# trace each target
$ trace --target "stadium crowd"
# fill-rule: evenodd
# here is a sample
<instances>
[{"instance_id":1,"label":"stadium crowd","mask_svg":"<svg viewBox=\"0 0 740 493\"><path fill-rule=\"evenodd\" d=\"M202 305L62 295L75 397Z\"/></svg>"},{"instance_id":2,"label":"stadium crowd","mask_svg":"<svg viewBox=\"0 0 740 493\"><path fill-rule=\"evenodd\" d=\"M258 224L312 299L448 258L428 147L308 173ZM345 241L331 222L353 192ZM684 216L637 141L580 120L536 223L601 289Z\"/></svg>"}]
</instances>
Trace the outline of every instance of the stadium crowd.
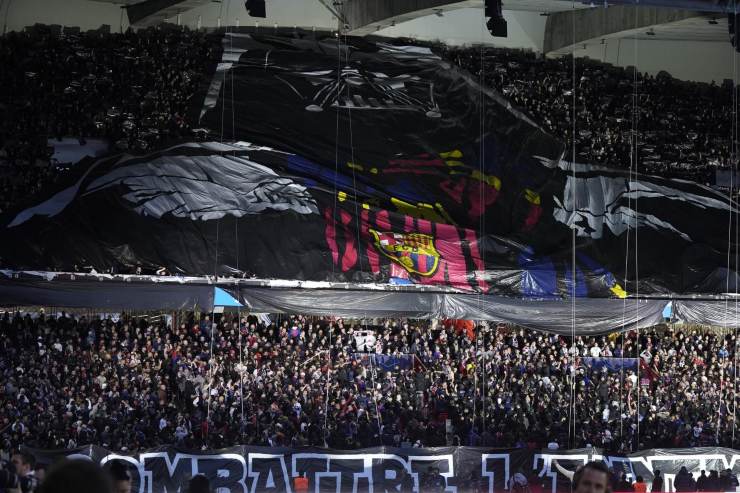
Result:
<instances>
[{"instance_id":1,"label":"stadium crowd","mask_svg":"<svg viewBox=\"0 0 740 493\"><path fill-rule=\"evenodd\" d=\"M664 72L654 76L584 58L577 58L575 66L575 137L577 162L622 168L632 167L644 173L688 179L713 185L716 168L732 166L731 151L733 112L732 83L721 85L681 81ZM445 57L479 77L489 86L498 90L518 107L526 109L545 129L566 142L567 159L571 159L574 129L573 69L571 57L544 58L530 51L488 48L481 53L480 49L441 49ZM636 154L633 148L633 128L636 133Z\"/></svg>"},{"instance_id":2,"label":"stadium crowd","mask_svg":"<svg viewBox=\"0 0 740 493\"><path fill-rule=\"evenodd\" d=\"M146 151L174 139L192 136L188 112L193 98L217 56L218 44L202 32L165 26L117 34L101 31L82 32L38 25L21 32L12 32L0 37L0 87L4 88L0 93L0 212L17 205L55 181L58 175L57 163L52 160L54 142L66 137L77 138L82 147L87 139L98 138L108 143L110 150Z\"/></svg>"},{"instance_id":3,"label":"stadium crowd","mask_svg":"<svg viewBox=\"0 0 740 493\"><path fill-rule=\"evenodd\" d=\"M276 446L323 445L349 449L383 444L401 446L481 445L503 447L602 447L610 451L715 444L733 446L735 336L661 328L608 337L576 338L574 346L565 337L505 326L477 327L388 320L370 329L377 340L359 348L387 357L383 366L374 358L358 356L359 327L349 321L295 317L277 319L269 323L250 316L238 323L236 315L222 315L216 323L207 315L174 322L174 331L162 320L123 317L116 322L83 317L6 314L0 323L0 409L0 449L11 450L23 445L55 449L94 443L114 450L133 451L168 443L215 449L238 443ZM624 363L623 370L595 365L593 357Z\"/></svg>"}]
</instances>

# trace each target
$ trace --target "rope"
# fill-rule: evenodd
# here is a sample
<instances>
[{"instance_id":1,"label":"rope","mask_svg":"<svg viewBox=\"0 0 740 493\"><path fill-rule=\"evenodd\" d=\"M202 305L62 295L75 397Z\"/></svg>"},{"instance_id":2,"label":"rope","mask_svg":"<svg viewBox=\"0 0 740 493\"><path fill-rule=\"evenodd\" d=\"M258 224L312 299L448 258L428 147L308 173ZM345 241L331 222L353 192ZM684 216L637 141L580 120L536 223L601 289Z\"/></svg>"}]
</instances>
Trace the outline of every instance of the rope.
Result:
<instances>
[{"instance_id":1,"label":"rope","mask_svg":"<svg viewBox=\"0 0 740 493\"><path fill-rule=\"evenodd\" d=\"M222 83L223 87L223 93L221 113L221 123L220 138L220 142L223 143L224 137L224 129L225 125L224 121L225 115L226 93L226 84L227 78L226 69L223 72L223 79ZM227 24L225 36L229 36L228 27Z\"/></svg>"},{"instance_id":2,"label":"rope","mask_svg":"<svg viewBox=\"0 0 740 493\"><path fill-rule=\"evenodd\" d=\"M731 185L735 175L738 171L737 152L737 145L736 145L738 129L737 110L738 103L737 92L737 54L732 46L730 52L733 59L733 74L732 97L731 101L733 117L731 127L731 139L730 154L732 162L732 170ZM735 443L736 423L737 387L738 353L737 348L738 326L738 288L737 277L735 277L735 316L733 350L734 361L733 376L733 403L732 432L731 445L733 448ZM734 268L736 273L738 268L738 232L740 211L736 211L735 220L735 263ZM736 0L733 0L733 15L736 15L737 9ZM731 200L731 207L735 206Z\"/></svg>"},{"instance_id":3,"label":"rope","mask_svg":"<svg viewBox=\"0 0 740 493\"><path fill-rule=\"evenodd\" d=\"M623 332L621 338L621 357L620 380L620 439L623 439L623 419L624 414L623 410L624 372L624 352L625 332ZM633 163L634 155L633 140L630 141L630 162L627 185L628 210L632 209L631 187L632 183L634 170ZM628 275L629 271L630 233L630 229L628 226L627 233L625 250L624 285L627 290ZM631 139L634 139L635 119L635 95L636 89L635 84L636 76L633 72L633 103ZM622 329L626 331L627 323L626 319L627 303L626 296L623 301L623 318ZM634 223L635 237L637 233L637 220L635 215ZM638 376L639 374L639 359L638 361ZM639 331L638 333L638 347L639 345ZM628 215L627 220L632 222ZM639 346L638 348L638 359L639 357ZM639 322L635 320L636 325ZM636 72L636 64L634 69Z\"/></svg>"},{"instance_id":4,"label":"rope","mask_svg":"<svg viewBox=\"0 0 740 493\"><path fill-rule=\"evenodd\" d=\"M639 448L640 424L640 392L641 388L640 373L640 365L641 353L640 349L639 298L639 277L638 244L637 203L638 199L636 195L635 200L635 253L634 257L635 263L635 321L637 337L637 351L638 355L637 374L637 392L636 439L637 445ZM634 41L634 60L635 58L633 73L633 108L632 129L634 148L633 156L634 162L634 176L631 170L630 179L638 174L639 164L637 123L638 125L637 108L638 56L639 48L637 35L635 32ZM635 22L636 28L638 23L638 11L635 7ZM637 5L639 0L634 0Z\"/></svg>"},{"instance_id":5,"label":"rope","mask_svg":"<svg viewBox=\"0 0 740 493\"><path fill-rule=\"evenodd\" d=\"M234 67L229 71L231 76L231 105L232 127L232 139L231 137L232 144L234 143L236 138L235 129L235 113L234 80ZM233 29L232 33L229 37L230 51L233 55ZM236 150L234 147L234 156L236 156Z\"/></svg>"},{"instance_id":6,"label":"rope","mask_svg":"<svg viewBox=\"0 0 740 493\"><path fill-rule=\"evenodd\" d=\"M477 417L477 400L476 396L478 389L478 363L477 358L479 349L478 342L479 331L478 331L477 327L474 329L475 333L475 341L473 361L474 365L474 382L473 403L473 417L472 426L474 430Z\"/></svg>"},{"instance_id":7,"label":"rope","mask_svg":"<svg viewBox=\"0 0 740 493\"><path fill-rule=\"evenodd\" d=\"M485 61L483 43L481 41L480 50L480 81L479 86L480 90L479 99L480 114L479 129L480 133L479 146L479 175L481 178L485 177L485 164L486 160L485 149L486 97L484 90L484 86L486 82L485 73ZM482 180L479 186L479 202L481 209L481 213L479 217L479 238L486 238L486 205L485 197L486 185ZM486 412L487 386L486 361L484 354L481 360L483 372L482 407L481 413L482 417L482 430L484 433L487 427L486 421L487 419ZM482 278L486 278L485 248L478 248L479 253L484 272ZM482 305L482 289L478 285L477 306L480 313ZM476 323L476 345L478 345L478 337L481 325ZM485 36L484 29L485 16L481 25L481 40ZM485 334L484 336L484 353L485 353ZM476 346L476 357L479 350ZM477 375L477 359L475 369Z\"/></svg>"},{"instance_id":8,"label":"rope","mask_svg":"<svg viewBox=\"0 0 740 493\"><path fill-rule=\"evenodd\" d=\"M335 153L334 186L333 195L334 201L332 213L332 218L335 228L337 224L337 199L338 195L337 190L337 180L339 161L339 127L340 117L338 108L336 113L335 134ZM331 348L327 352L326 398L324 404L324 440L326 445L328 418L329 389L331 378L332 363L331 352ZM341 37L337 31L337 90L341 82ZM328 331L329 349L332 346L333 322L330 322ZM332 281L335 277L335 272L336 262L332 261Z\"/></svg>"},{"instance_id":9,"label":"rope","mask_svg":"<svg viewBox=\"0 0 740 493\"><path fill-rule=\"evenodd\" d=\"M209 360L209 376L207 389L208 393L207 400L207 417L206 421L207 425L207 434L203 442L208 443L211 431L211 422L210 418L211 410L211 399L213 384L213 371L215 364L214 365L213 349L216 326L214 318L214 313L212 310L211 315L211 334Z\"/></svg>"},{"instance_id":10,"label":"rope","mask_svg":"<svg viewBox=\"0 0 740 493\"><path fill-rule=\"evenodd\" d=\"M215 248L214 271L214 279L217 283L218 279L218 262L219 242L220 218L218 218L216 224L216 241Z\"/></svg>"},{"instance_id":11,"label":"rope","mask_svg":"<svg viewBox=\"0 0 740 493\"><path fill-rule=\"evenodd\" d=\"M237 321L237 325L239 340L239 347L240 369L239 373L240 383L240 394L241 416L241 426L244 427L244 403L243 380L243 374L244 370L243 361L243 338L241 328L241 311L240 307L237 311L238 320Z\"/></svg>"},{"instance_id":12,"label":"rope","mask_svg":"<svg viewBox=\"0 0 740 493\"><path fill-rule=\"evenodd\" d=\"M351 106L347 106L349 136L350 158L353 165L352 167L351 165L353 186L355 217L357 221L357 227L356 231L357 235L357 242L358 258L360 269L360 275L364 271L363 266L363 258L361 250L361 238L360 233L362 225L360 215L358 208L358 198L356 182L356 173L355 169L353 139L352 118L351 114L352 110ZM350 68L350 51L346 33L345 35L346 59L346 66ZM351 100L351 89L350 84L346 84L348 100ZM339 113L339 105L337 110Z\"/></svg>"},{"instance_id":13,"label":"rope","mask_svg":"<svg viewBox=\"0 0 740 493\"><path fill-rule=\"evenodd\" d=\"M575 221L577 212L576 173L576 122L577 114L575 49L576 41L575 0L572 0L572 32L573 40L571 57L572 65L572 103L573 107L571 140L572 149L571 170L573 183L572 204L573 224L571 224L571 238L572 248L571 267L572 271L571 286L571 341L570 368L571 388L569 416L568 439L571 444L571 448L576 448L576 354L577 350L575 342L576 336L576 260L576 228Z\"/></svg>"},{"instance_id":14,"label":"rope","mask_svg":"<svg viewBox=\"0 0 740 493\"><path fill-rule=\"evenodd\" d=\"M730 176L730 186L728 192L728 200L730 204L728 220L727 237L726 274L726 286L725 293L729 293L730 273L730 264L732 244L732 227L734 211L732 205L732 198L734 187L734 164L733 170ZM719 442L721 419L722 393L723 387L723 380L721 376L720 381L720 392L718 401L716 439L717 444ZM727 327L729 315L729 300L726 296L724 305L725 313L723 319L723 333L727 333ZM733 121L731 125L731 137L730 150L732 160L732 153L734 137L734 128L735 122ZM733 79L733 93L735 92ZM734 93L732 100L734 104ZM723 375L723 367L721 370Z\"/></svg>"},{"instance_id":15,"label":"rope","mask_svg":"<svg viewBox=\"0 0 740 493\"><path fill-rule=\"evenodd\" d=\"M6 8L5 13L4 19L3 34L4 36L7 32L7 28L8 20L9 13L11 6L13 0L7 0Z\"/></svg>"},{"instance_id":16,"label":"rope","mask_svg":"<svg viewBox=\"0 0 740 493\"><path fill-rule=\"evenodd\" d=\"M376 415L376 419L378 428L379 445L383 446L382 445L382 422L379 410L375 385L375 370L374 361L376 353L376 348L374 347L369 359L370 361L371 375L372 395L374 403ZM366 312L363 321L365 325L365 329L367 332L367 314Z\"/></svg>"},{"instance_id":17,"label":"rope","mask_svg":"<svg viewBox=\"0 0 740 493\"><path fill-rule=\"evenodd\" d=\"M205 441L209 439L211 428L210 414L211 412L211 391L213 387L213 371L214 363L213 352L214 338L216 327L214 312L212 310L210 319L211 325L211 336L209 358L209 377L207 403L207 434ZM216 222L216 240L214 260L214 280L218 282L218 263L220 224L220 217ZM225 104L226 102L226 71L224 70L223 78L224 96L222 99L221 118L221 129L220 142L223 143L224 133ZM230 0L228 0L227 7L227 13L230 4ZM232 88L232 106L233 104L233 86ZM241 346L240 348L240 358L241 356Z\"/></svg>"}]
</instances>

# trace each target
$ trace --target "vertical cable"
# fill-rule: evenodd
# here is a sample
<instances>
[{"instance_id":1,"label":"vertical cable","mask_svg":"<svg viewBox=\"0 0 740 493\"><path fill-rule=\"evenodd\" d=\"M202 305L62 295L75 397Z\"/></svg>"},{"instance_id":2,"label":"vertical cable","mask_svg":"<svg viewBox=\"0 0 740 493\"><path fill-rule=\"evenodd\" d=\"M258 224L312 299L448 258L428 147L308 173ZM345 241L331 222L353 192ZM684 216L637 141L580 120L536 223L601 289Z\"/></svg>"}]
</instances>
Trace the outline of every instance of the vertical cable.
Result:
<instances>
[{"instance_id":1,"label":"vertical cable","mask_svg":"<svg viewBox=\"0 0 740 493\"><path fill-rule=\"evenodd\" d=\"M327 358L326 393L326 399L324 405L324 437L325 445L327 442L328 409L329 397L329 389L331 380L332 360L331 350L332 340L333 322L330 322L328 330L328 349L326 350ZM337 199L338 195L337 188L337 180L339 161L339 132L340 114L338 104L337 107L335 129L335 157L334 180L334 190L333 197L334 201L332 213L332 221L336 227L337 222L336 218L337 210ZM338 28L337 35L337 73L336 90L338 94L341 81L341 36ZM335 277L335 269L336 263L332 258L332 281Z\"/></svg>"},{"instance_id":2,"label":"vertical cable","mask_svg":"<svg viewBox=\"0 0 740 493\"><path fill-rule=\"evenodd\" d=\"M210 444L211 424L210 416L211 412L211 398L213 386L213 370L215 365L213 352L214 340L214 336L216 328L214 310L211 313L211 326L210 330L211 334L209 360L209 374L207 390L208 391L207 402L207 415L206 424L207 434L203 443Z\"/></svg>"},{"instance_id":3,"label":"vertical cable","mask_svg":"<svg viewBox=\"0 0 740 493\"><path fill-rule=\"evenodd\" d=\"M225 125L224 121L225 119L225 112L226 96L227 70L228 69L224 68L223 73L223 78L222 82L223 92L221 112L220 142L223 143L224 139L224 135ZM228 27L227 23L226 29L225 36L230 36ZM233 65L231 69L233 71Z\"/></svg>"},{"instance_id":4,"label":"vertical cable","mask_svg":"<svg viewBox=\"0 0 740 493\"><path fill-rule=\"evenodd\" d=\"M215 248L214 271L214 281L217 282L218 280L218 263L219 243L220 217L216 221L216 243Z\"/></svg>"},{"instance_id":5,"label":"vertical cable","mask_svg":"<svg viewBox=\"0 0 740 493\"><path fill-rule=\"evenodd\" d=\"M237 310L237 325L239 345L240 371L239 370L240 388L240 397L241 415L240 438L241 436L241 432L245 423L244 418L244 404L243 381L244 366L243 359L243 339L241 327L241 306Z\"/></svg>"},{"instance_id":6,"label":"vertical cable","mask_svg":"<svg viewBox=\"0 0 740 493\"><path fill-rule=\"evenodd\" d=\"M486 94L483 87L486 83L486 70L483 43L481 43L480 56L481 59L480 68L480 154L479 161L481 181L479 185L479 202L481 209L481 214L479 217L479 238L483 240L486 236L486 198L485 194L487 190L486 180L486 118L487 114L486 103ZM486 359L483 354L481 361L483 372L482 412L482 432L485 432L487 426L486 422L487 418L486 414L487 382ZM483 271L481 277L484 281L486 277L486 250L482 245L478 250L481 260ZM479 314L481 312L482 304L482 289L479 284L478 289L477 305ZM485 355L485 334L483 335L483 350ZM484 35L483 26L481 23L481 34ZM479 334L482 323L477 330Z\"/></svg>"},{"instance_id":7,"label":"vertical cable","mask_svg":"<svg viewBox=\"0 0 740 493\"><path fill-rule=\"evenodd\" d=\"M483 40L484 33L482 28L485 21L485 16L483 16L480 26L481 41L479 47L479 67L478 72L479 96L479 145L477 166L479 175L478 194L477 198L481 207L484 207L485 176L484 155L484 137L485 103L484 87L485 81L485 68ZM474 368L473 416L473 430L476 426L477 416L478 381L479 361L479 345L480 327L476 323L474 326L475 346L473 358ZM478 229L481 239L484 235L484 225L483 227L485 209L484 208L478 218ZM481 306L481 291L479 287L477 294L477 306L479 313ZM483 408L481 414L481 422L485 424L485 413ZM485 402L485 395L484 392L481 396L483 407ZM482 248L478 250L482 253Z\"/></svg>"},{"instance_id":8,"label":"vertical cable","mask_svg":"<svg viewBox=\"0 0 740 493\"><path fill-rule=\"evenodd\" d=\"M623 440L624 400L624 358L625 342L627 322L626 318L627 306L627 297L623 298L623 316L621 340L621 357L620 380L620 440ZM626 230L625 260L624 269L624 287L627 291L628 282L630 251L630 233L631 229L635 229L635 236L637 229L637 219L636 215L632 219L628 214L627 219L628 226ZM634 117L634 94L633 96L632 130L630 136L630 160L628 172L627 187L627 210L632 211L632 198L631 189L633 177L633 167L634 151L633 147ZM630 410L628 405L627 412L629 417ZM621 39L617 49L621 48ZM618 64L619 52L618 50L617 62ZM633 73L633 86L635 77ZM639 370L639 358L638 360L638 372ZM634 324L638 324L637 319ZM638 345L639 343L639 333L638 335Z\"/></svg>"},{"instance_id":9,"label":"vertical cable","mask_svg":"<svg viewBox=\"0 0 740 493\"><path fill-rule=\"evenodd\" d=\"M232 132L232 136L231 138L232 144L234 143L236 138L235 129L235 112L234 83L234 72L237 65L232 65L232 69L229 71L231 76L231 100ZM230 51L233 57L233 29L232 33L229 37ZM236 150L234 147L234 157L236 154Z\"/></svg>"},{"instance_id":10,"label":"vertical cable","mask_svg":"<svg viewBox=\"0 0 740 493\"><path fill-rule=\"evenodd\" d=\"M477 359L479 350L478 341L479 332L477 328L474 328L475 343L474 350L473 360L474 378L473 377L474 383L473 387L474 389L472 399L473 397L473 408L472 427L471 431L474 431L476 423L477 415L477 397L476 395L478 391L478 363ZM474 444L471 444L468 442L469 446Z\"/></svg>"},{"instance_id":11,"label":"vertical cable","mask_svg":"<svg viewBox=\"0 0 740 493\"><path fill-rule=\"evenodd\" d=\"M738 211L735 202L731 199L730 206L735 209L735 242L734 246L735 250L734 276L735 280L735 314L733 352L734 359L733 378L733 399L732 436L731 445L734 449L736 427L737 382L738 358L737 352L738 322L738 290L737 273L739 261L738 256L738 238L740 211ZM733 181L738 171L737 152L737 131L738 127L737 114L737 107L738 103L737 92L737 53L732 46L730 52L733 59L733 72L732 95L731 101L732 107L731 141L730 150L732 169L731 185ZM733 15L736 16L737 12L736 0L733 0ZM731 186L731 195L733 191Z\"/></svg>"},{"instance_id":12,"label":"vertical cable","mask_svg":"<svg viewBox=\"0 0 740 493\"><path fill-rule=\"evenodd\" d=\"M572 184L572 213L571 236L571 247L572 251L571 264L571 343L570 365L571 393L569 416L569 439L572 448L576 448L576 380L576 346L575 341L576 333L576 236L577 198L576 165L576 120L577 116L576 77L576 63L575 59L576 39L576 18L575 0L572 0L572 51L571 55L572 69L572 124L571 137L572 153L571 162Z\"/></svg>"},{"instance_id":13,"label":"vertical cable","mask_svg":"<svg viewBox=\"0 0 740 493\"><path fill-rule=\"evenodd\" d=\"M355 218L357 222L357 228L356 233L358 256L357 254L360 270L360 274L364 273L361 237L360 235L362 226L361 221L360 212L358 208L358 197L356 181L356 175L354 157L352 118L351 114L352 110L351 106L347 105L350 155L350 159L353 165L350 167L352 171L353 195ZM345 33L346 67L350 69L350 47ZM351 84L346 84L347 95L348 100L351 100ZM339 101L336 109L339 111ZM339 88L337 88L337 94L339 94Z\"/></svg>"},{"instance_id":14,"label":"vertical cable","mask_svg":"<svg viewBox=\"0 0 740 493\"><path fill-rule=\"evenodd\" d=\"M635 251L634 255L635 267L635 322L637 337L637 351L638 355L637 374L637 409L636 444L639 448L640 424L640 397L641 391L640 368L641 355L640 346L640 329L639 306L639 274L638 251L638 218L637 205L638 197L635 195ZM638 134L637 130L638 120L637 94L638 72L638 42L637 33L634 34L634 55L633 84L633 126L632 130L634 147L633 153L634 167L634 176L637 177L639 169L639 161ZM638 7L635 7L635 23L636 29L638 24ZM635 4L639 4L639 0L635 0Z\"/></svg>"},{"instance_id":15,"label":"vertical cable","mask_svg":"<svg viewBox=\"0 0 740 493\"><path fill-rule=\"evenodd\" d=\"M235 122L235 116L234 77L234 73L236 66L234 65L230 71L231 77L231 104L232 130L231 143L232 147L236 141ZM235 244L236 266L236 271L239 272L239 262L240 246L238 232L238 217L235 221ZM233 54L233 32L229 39L230 52ZM233 148L233 156L236 157L236 145ZM241 319L238 320L239 328L241 323ZM224 89L224 95L225 93L225 87Z\"/></svg>"},{"instance_id":16,"label":"vertical cable","mask_svg":"<svg viewBox=\"0 0 740 493\"><path fill-rule=\"evenodd\" d=\"M13 0L7 0L6 8L5 13L3 29L3 34L4 36L7 32L8 17L11 6Z\"/></svg>"},{"instance_id":17,"label":"vertical cable","mask_svg":"<svg viewBox=\"0 0 740 493\"><path fill-rule=\"evenodd\" d=\"M728 192L729 212L727 234L726 276L726 282L723 324L723 332L726 333L729 316L729 302L728 295L730 291L729 287L731 271L732 229L734 211L732 198L735 185L734 180L735 168L733 163L730 175L730 184ZM717 423L716 436L715 441L719 441L721 421L722 391L722 377L720 380L720 396L718 400ZM735 131L734 120L731 124L730 158L732 163L734 160L733 152L734 148ZM730 103L733 104L733 114L734 112L734 95L735 91L734 84L734 70L733 73L733 96ZM735 52L733 47L731 53ZM733 53L733 60L735 58Z\"/></svg>"},{"instance_id":18,"label":"vertical cable","mask_svg":"<svg viewBox=\"0 0 740 493\"><path fill-rule=\"evenodd\" d=\"M379 445L382 446L382 422L379 410L375 385L375 367L374 362L377 352L376 348L373 346L373 351L370 355L371 379L372 390L371 388L375 408L377 425L378 427ZM366 312L363 321L365 324L365 329L367 332L367 314Z\"/></svg>"}]
</instances>

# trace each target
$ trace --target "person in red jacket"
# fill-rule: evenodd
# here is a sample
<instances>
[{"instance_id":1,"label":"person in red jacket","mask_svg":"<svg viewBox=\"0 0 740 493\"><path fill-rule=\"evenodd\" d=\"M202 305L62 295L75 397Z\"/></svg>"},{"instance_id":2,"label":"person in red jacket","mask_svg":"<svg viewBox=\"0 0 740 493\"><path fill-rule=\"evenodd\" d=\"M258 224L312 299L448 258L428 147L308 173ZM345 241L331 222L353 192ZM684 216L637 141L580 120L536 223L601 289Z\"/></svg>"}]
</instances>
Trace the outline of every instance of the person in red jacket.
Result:
<instances>
[{"instance_id":1,"label":"person in red jacket","mask_svg":"<svg viewBox=\"0 0 740 493\"><path fill-rule=\"evenodd\" d=\"M309 489L309 482L305 472L299 476L294 479L294 493L308 493Z\"/></svg>"}]
</instances>

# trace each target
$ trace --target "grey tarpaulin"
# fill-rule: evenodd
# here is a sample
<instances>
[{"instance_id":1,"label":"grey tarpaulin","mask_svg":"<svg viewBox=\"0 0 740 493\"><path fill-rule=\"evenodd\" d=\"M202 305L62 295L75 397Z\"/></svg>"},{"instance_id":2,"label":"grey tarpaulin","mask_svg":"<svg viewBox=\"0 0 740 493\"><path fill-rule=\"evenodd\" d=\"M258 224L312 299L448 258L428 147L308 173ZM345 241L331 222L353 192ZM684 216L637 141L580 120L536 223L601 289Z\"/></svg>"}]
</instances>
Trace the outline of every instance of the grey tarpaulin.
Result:
<instances>
[{"instance_id":1,"label":"grey tarpaulin","mask_svg":"<svg viewBox=\"0 0 740 493\"><path fill-rule=\"evenodd\" d=\"M4 271L0 276L0 306L53 306L71 308L82 308L140 310L174 310L211 309L213 304L213 287L205 284L158 283L142 281L119 281L107 279L103 276L97 279L92 276L71 276L73 279L57 279L51 276L25 276L16 278L6 275Z\"/></svg>"},{"instance_id":2,"label":"grey tarpaulin","mask_svg":"<svg viewBox=\"0 0 740 493\"><path fill-rule=\"evenodd\" d=\"M489 295L479 295L431 290L418 286L363 285L346 283L312 283L274 280L131 275L82 274L0 270L0 306L54 306L74 308L123 308L131 310L173 310L212 310L214 287L218 286L239 299L251 312L286 313L300 313L310 315L333 315L357 318L403 317L424 319L447 318L509 322L536 330L570 334L572 329L572 304L567 300L526 299ZM668 299L631 299L577 298L575 304L575 333L580 334L603 334L608 332L653 326L663 321L663 311ZM692 323L720 326L734 326L738 316L734 299L726 303L722 300L673 300L674 314L678 319Z\"/></svg>"},{"instance_id":3,"label":"grey tarpaulin","mask_svg":"<svg viewBox=\"0 0 740 493\"><path fill-rule=\"evenodd\" d=\"M273 313L290 312L317 315L330 315L364 317L452 318L509 322L534 329L565 334L570 334L572 330L572 305L569 301L529 300L492 296L443 293L376 292L371 291L241 288L240 294L244 302L253 310ZM587 299L576 299L575 308L576 334L601 334L615 331L653 326L663 321L662 312L666 302L659 300L645 300Z\"/></svg>"},{"instance_id":4,"label":"grey tarpaulin","mask_svg":"<svg viewBox=\"0 0 740 493\"><path fill-rule=\"evenodd\" d=\"M740 297L736 300L730 299L726 301L722 300L673 300L673 313L675 318L684 322L717 326L724 327L736 327L740 321Z\"/></svg>"}]
</instances>

